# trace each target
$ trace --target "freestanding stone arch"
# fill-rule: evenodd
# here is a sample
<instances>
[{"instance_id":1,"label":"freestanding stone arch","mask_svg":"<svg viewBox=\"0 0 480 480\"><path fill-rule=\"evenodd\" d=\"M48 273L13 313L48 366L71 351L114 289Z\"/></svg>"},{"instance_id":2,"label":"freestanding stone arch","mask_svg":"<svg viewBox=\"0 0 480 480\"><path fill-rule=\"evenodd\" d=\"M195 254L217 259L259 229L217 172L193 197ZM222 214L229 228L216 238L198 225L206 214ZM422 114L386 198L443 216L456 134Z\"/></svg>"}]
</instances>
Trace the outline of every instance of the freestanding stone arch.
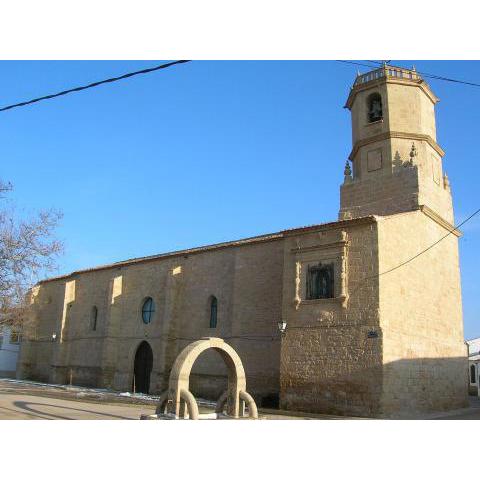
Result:
<instances>
[{"instance_id":1,"label":"freestanding stone arch","mask_svg":"<svg viewBox=\"0 0 480 480\"><path fill-rule=\"evenodd\" d=\"M224 360L228 370L228 385L226 395L227 415L239 419L240 411L240 403L246 401L249 407L250 417L257 418L257 409L252 397L246 391L246 382L245 373L241 359L234 349L220 338L208 337L194 342L185 347L178 356L172 368L169 381L168 401L172 402L173 412L177 418L184 416L183 408L186 404L190 419L198 419L198 407L195 399L189 390L189 378L194 363L205 350L212 348L216 350ZM162 404L158 407L162 409L166 399L162 398Z\"/></svg>"}]
</instances>

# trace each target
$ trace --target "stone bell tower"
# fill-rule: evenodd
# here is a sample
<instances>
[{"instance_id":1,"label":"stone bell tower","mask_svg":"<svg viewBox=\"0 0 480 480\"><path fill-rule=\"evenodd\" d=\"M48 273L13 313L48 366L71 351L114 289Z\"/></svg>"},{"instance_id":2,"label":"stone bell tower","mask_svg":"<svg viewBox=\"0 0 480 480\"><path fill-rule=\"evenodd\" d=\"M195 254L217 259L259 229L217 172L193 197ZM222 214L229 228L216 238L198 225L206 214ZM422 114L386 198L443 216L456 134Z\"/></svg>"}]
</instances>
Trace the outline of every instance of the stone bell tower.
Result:
<instances>
[{"instance_id":1,"label":"stone bell tower","mask_svg":"<svg viewBox=\"0 0 480 480\"><path fill-rule=\"evenodd\" d=\"M416 71L384 65L382 67L357 77L352 87L345 107L351 111L353 148L349 156L353 169L347 160L344 182L342 186L339 219L355 218L370 215L386 215L419 209L426 209L451 224L454 220L449 182L442 170L443 149L436 142L435 105L439 100Z\"/></svg>"}]
</instances>

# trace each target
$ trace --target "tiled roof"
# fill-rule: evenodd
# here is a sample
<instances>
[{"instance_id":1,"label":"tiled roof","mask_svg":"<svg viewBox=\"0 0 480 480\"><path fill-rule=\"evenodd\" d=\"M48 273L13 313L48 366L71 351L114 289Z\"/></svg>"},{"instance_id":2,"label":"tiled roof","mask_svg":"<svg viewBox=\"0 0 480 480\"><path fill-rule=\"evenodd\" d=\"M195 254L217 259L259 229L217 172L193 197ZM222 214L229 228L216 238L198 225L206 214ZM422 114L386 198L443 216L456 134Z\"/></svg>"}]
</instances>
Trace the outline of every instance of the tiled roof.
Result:
<instances>
[{"instance_id":1,"label":"tiled roof","mask_svg":"<svg viewBox=\"0 0 480 480\"><path fill-rule=\"evenodd\" d=\"M266 234L242 239L176 251L148 256L135 258L71 272L71 273L50 278L37 282L40 284L52 281L68 278L77 274L90 272L120 267L134 264L147 262L166 258L206 252L225 248L241 246L257 243L272 241L276 241L292 234L299 234L320 229L337 228L346 225L370 223L375 221L376 216L366 216L353 219L322 223L312 225L283 230L275 233Z\"/></svg>"}]
</instances>

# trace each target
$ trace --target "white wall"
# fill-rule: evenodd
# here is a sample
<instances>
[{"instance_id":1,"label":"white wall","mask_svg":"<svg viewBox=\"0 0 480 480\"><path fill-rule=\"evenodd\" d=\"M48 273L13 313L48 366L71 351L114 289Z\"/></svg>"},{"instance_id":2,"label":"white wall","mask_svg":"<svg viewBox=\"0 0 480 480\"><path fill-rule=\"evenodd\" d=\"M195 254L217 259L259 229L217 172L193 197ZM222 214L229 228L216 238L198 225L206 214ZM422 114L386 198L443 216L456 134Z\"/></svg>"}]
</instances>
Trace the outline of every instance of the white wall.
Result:
<instances>
[{"instance_id":1,"label":"white wall","mask_svg":"<svg viewBox=\"0 0 480 480\"><path fill-rule=\"evenodd\" d=\"M15 377L16 371L17 360L20 344L11 343L11 332L9 328L4 328L2 333L0 333L0 337L3 337L0 346L0 376Z\"/></svg>"},{"instance_id":2,"label":"white wall","mask_svg":"<svg viewBox=\"0 0 480 480\"><path fill-rule=\"evenodd\" d=\"M469 357L480 353L480 337L478 338L465 341L468 345L468 353Z\"/></svg>"}]
</instances>

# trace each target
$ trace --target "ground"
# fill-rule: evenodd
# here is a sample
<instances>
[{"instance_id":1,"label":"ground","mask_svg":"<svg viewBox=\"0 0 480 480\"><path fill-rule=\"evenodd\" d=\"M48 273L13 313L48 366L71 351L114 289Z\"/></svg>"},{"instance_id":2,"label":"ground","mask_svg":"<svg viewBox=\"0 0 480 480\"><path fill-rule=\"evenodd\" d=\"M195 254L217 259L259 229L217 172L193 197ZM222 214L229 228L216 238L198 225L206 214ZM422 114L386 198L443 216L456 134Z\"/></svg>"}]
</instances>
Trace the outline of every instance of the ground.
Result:
<instances>
[{"instance_id":1,"label":"ground","mask_svg":"<svg viewBox=\"0 0 480 480\"><path fill-rule=\"evenodd\" d=\"M59 419L63 420L72 419L97 420L138 419L141 414L150 414L155 412L155 405L129 403L111 402L90 397L87 391L69 391L60 387L51 387L26 383L16 383L6 380L0 380L0 419ZM84 396L88 399L80 400Z\"/></svg>"},{"instance_id":2,"label":"ground","mask_svg":"<svg viewBox=\"0 0 480 480\"><path fill-rule=\"evenodd\" d=\"M73 420L77 419L90 420L120 420L139 419L142 414L154 414L156 406L156 397L115 392L99 389L91 389L73 386L40 384L35 382L18 381L7 379L0 379L0 420L13 419L49 419ZM346 419L349 417L337 417L326 415L310 415L298 413L260 409L260 417L264 419ZM471 396L471 404L469 408L445 414L435 418L448 419L480 419L480 399ZM200 401L200 411L204 413L212 411L212 405L205 401Z\"/></svg>"}]
</instances>

